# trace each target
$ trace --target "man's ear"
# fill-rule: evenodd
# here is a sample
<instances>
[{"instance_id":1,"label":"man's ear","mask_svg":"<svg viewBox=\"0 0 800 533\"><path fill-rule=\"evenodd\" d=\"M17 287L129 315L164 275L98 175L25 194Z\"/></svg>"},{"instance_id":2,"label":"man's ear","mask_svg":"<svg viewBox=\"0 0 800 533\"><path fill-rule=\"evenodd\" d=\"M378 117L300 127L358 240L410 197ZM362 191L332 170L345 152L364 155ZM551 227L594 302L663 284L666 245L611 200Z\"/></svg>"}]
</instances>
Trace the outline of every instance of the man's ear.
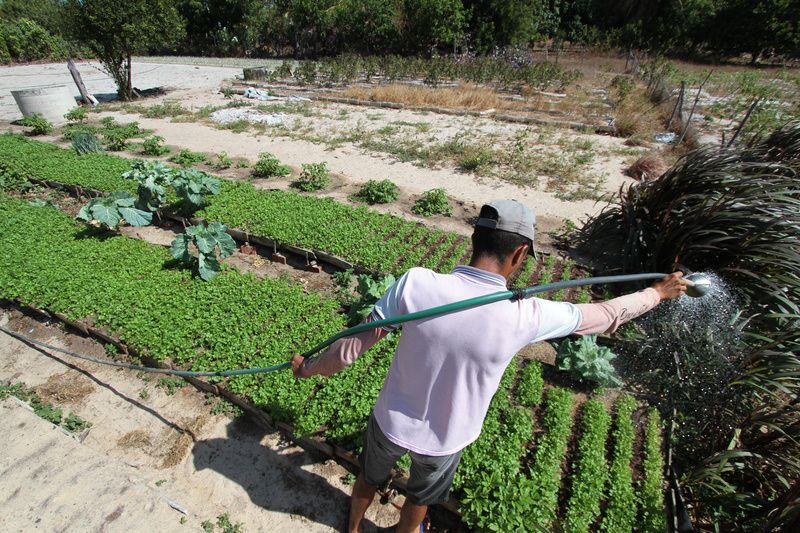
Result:
<instances>
[{"instance_id":1,"label":"man's ear","mask_svg":"<svg viewBox=\"0 0 800 533\"><path fill-rule=\"evenodd\" d=\"M512 258L512 264L513 268L517 268L519 266L523 264L528 254L529 247L526 243L517 247L514 251Z\"/></svg>"}]
</instances>

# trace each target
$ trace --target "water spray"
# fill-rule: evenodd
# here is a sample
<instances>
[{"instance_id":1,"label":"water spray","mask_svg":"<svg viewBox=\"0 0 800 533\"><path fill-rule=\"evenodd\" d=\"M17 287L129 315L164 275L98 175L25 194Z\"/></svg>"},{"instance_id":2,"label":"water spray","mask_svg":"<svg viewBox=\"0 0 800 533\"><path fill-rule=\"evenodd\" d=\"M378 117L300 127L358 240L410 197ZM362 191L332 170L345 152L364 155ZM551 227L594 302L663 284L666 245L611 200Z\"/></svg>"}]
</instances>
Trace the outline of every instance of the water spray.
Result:
<instances>
[{"instance_id":1,"label":"water spray","mask_svg":"<svg viewBox=\"0 0 800 533\"><path fill-rule=\"evenodd\" d=\"M536 294L579 286L632 282L664 279L668 275L660 272L636 274L583 278L503 291L451 303L425 310L357 325L339 332L300 355L306 358L311 357L340 339L365 331L386 326L395 326L406 322L448 314L458 311L477 307L504 300L515 300L528 298ZM0 331L25 342L88 361L146 372L167 374L185 377L224 377L271 372L292 367L290 362L271 366L219 371L193 371L156 368L100 359L79 354L45 344L0 326ZM697 297L705 295L713 284L705 274L695 273L683 278L690 282L687 292L688 296Z\"/></svg>"}]
</instances>

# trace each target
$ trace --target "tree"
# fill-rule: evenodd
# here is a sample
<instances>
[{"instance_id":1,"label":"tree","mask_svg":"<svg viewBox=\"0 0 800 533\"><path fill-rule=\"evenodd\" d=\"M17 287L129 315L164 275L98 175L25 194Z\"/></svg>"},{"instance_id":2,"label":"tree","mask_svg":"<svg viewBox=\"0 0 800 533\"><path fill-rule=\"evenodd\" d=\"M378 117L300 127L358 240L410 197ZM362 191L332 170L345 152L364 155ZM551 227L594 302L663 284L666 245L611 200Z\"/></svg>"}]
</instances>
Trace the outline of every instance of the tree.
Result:
<instances>
[{"instance_id":1,"label":"tree","mask_svg":"<svg viewBox=\"0 0 800 533\"><path fill-rule=\"evenodd\" d=\"M800 50L800 0L731 0L724 2L709 26L709 47L727 54L751 53L751 64L756 63L765 51L771 50L779 54L792 55L796 56Z\"/></svg>"},{"instance_id":2,"label":"tree","mask_svg":"<svg viewBox=\"0 0 800 533\"><path fill-rule=\"evenodd\" d=\"M471 30L477 49L488 53L496 46L525 45L538 38L554 34L558 28L561 2L557 0L471 0L464 3L471 16Z\"/></svg>"},{"instance_id":3,"label":"tree","mask_svg":"<svg viewBox=\"0 0 800 533\"><path fill-rule=\"evenodd\" d=\"M185 24L171 1L165 0L128 0L121 2L117 0L67 0L65 6L68 28L75 38L85 43L101 62L116 83L120 97L129 101L132 96L132 81L131 58L134 53L140 53L159 48L174 46L185 37Z\"/></svg>"},{"instance_id":4,"label":"tree","mask_svg":"<svg viewBox=\"0 0 800 533\"><path fill-rule=\"evenodd\" d=\"M400 33L405 45L410 52L427 51L442 46L451 45L462 36L465 25L465 16L464 7L461 0L402 0L399 15L401 29Z\"/></svg>"}]
</instances>

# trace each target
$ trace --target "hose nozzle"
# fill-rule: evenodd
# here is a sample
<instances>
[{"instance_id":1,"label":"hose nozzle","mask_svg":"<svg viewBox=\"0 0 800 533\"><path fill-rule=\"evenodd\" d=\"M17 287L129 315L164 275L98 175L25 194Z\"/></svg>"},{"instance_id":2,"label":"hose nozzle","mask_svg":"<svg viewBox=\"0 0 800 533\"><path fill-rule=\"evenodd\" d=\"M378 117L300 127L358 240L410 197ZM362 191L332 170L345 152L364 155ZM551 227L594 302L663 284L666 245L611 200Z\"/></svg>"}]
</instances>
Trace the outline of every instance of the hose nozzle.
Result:
<instances>
[{"instance_id":1,"label":"hose nozzle","mask_svg":"<svg viewBox=\"0 0 800 533\"><path fill-rule=\"evenodd\" d=\"M707 275L700 273L693 273L683 278L689 282L688 284L686 294L691 297L695 298L704 296L710 290L712 283Z\"/></svg>"}]
</instances>

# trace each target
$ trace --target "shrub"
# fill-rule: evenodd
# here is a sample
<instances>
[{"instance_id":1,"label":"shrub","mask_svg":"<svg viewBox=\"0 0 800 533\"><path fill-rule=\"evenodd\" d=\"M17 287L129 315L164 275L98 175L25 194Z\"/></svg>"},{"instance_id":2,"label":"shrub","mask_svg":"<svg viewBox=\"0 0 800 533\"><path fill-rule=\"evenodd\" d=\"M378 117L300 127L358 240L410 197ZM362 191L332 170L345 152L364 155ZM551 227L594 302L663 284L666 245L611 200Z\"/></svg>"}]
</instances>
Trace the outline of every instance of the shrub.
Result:
<instances>
[{"instance_id":1,"label":"shrub","mask_svg":"<svg viewBox=\"0 0 800 533\"><path fill-rule=\"evenodd\" d=\"M322 190L329 186L330 179L327 167L325 162L317 163L303 164L300 176L297 182L293 185L303 191L308 192Z\"/></svg>"},{"instance_id":2,"label":"shrub","mask_svg":"<svg viewBox=\"0 0 800 533\"><path fill-rule=\"evenodd\" d=\"M430 216L440 214L447 216L451 216L453 212L453 208L449 203L445 189L441 188L437 188L425 192L420 199L416 201L412 209L415 214L426 216Z\"/></svg>"},{"instance_id":3,"label":"shrub","mask_svg":"<svg viewBox=\"0 0 800 533\"><path fill-rule=\"evenodd\" d=\"M399 189L389 178L381 181L374 180L370 180L360 188L358 192L352 196L354 200L366 202L370 204L383 204L395 201L399 198Z\"/></svg>"},{"instance_id":4,"label":"shrub","mask_svg":"<svg viewBox=\"0 0 800 533\"><path fill-rule=\"evenodd\" d=\"M184 167L188 167L197 164L204 163L207 159L205 153L194 152L190 150L184 149L177 154L168 159L169 161Z\"/></svg>"},{"instance_id":5,"label":"shrub","mask_svg":"<svg viewBox=\"0 0 800 533\"><path fill-rule=\"evenodd\" d=\"M88 115L88 108L79 106L74 108L64 115L64 118L71 122L83 122L87 119Z\"/></svg>"},{"instance_id":6,"label":"shrub","mask_svg":"<svg viewBox=\"0 0 800 533\"><path fill-rule=\"evenodd\" d=\"M291 173L291 168L287 165L283 164L272 154L266 152L259 154L259 159L254 166L253 175L258 177L265 178L287 175Z\"/></svg>"},{"instance_id":7,"label":"shrub","mask_svg":"<svg viewBox=\"0 0 800 533\"><path fill-rule=\"evenodd\" d=\"M35 112L33 115L24 118L19 122L23 126L31 128L30 134L36 136L50 134L53 130L53 125L40 114Z\"/></svg>"},{"instance_id":8,"label":"shrub","mask_svg":"<svg viewBox=\"0 0 800 533\"><path fill-rule=\"evenodd\" d=\"M622 384L611 362L616 356L609 348L598 345L594 335L582 336L575 340L567 339L561 342L557 356L557 363L560 370L569 371L574 378L581 381L588 381L606 387L617 387Z\"/></svg>"},{"instance_id":9,"label":"shrub","mask_svg":"<svg viewBox=\"0 0 800 533\"><path fill-rule=\"evenodd\" d=\"M0 46L0 60L25 62L46 59L58 60L67 58L67 44L59 37L54 36L35 22L26 18L21 18L13 21L0 23Z\"/></svg>"},{"instance_id":10,"label":"shrub","mask_svg":"<svg viewBox=\"0 0 800 533\"><path fill-rule=\"evenodd\" d=\"M161 156L170 152L170 149L162 144L164 142L164 138L160 136L153 136L146 139L142 142L142 152L144 155L155 156Z\"/></svg>"}]
</instances>

